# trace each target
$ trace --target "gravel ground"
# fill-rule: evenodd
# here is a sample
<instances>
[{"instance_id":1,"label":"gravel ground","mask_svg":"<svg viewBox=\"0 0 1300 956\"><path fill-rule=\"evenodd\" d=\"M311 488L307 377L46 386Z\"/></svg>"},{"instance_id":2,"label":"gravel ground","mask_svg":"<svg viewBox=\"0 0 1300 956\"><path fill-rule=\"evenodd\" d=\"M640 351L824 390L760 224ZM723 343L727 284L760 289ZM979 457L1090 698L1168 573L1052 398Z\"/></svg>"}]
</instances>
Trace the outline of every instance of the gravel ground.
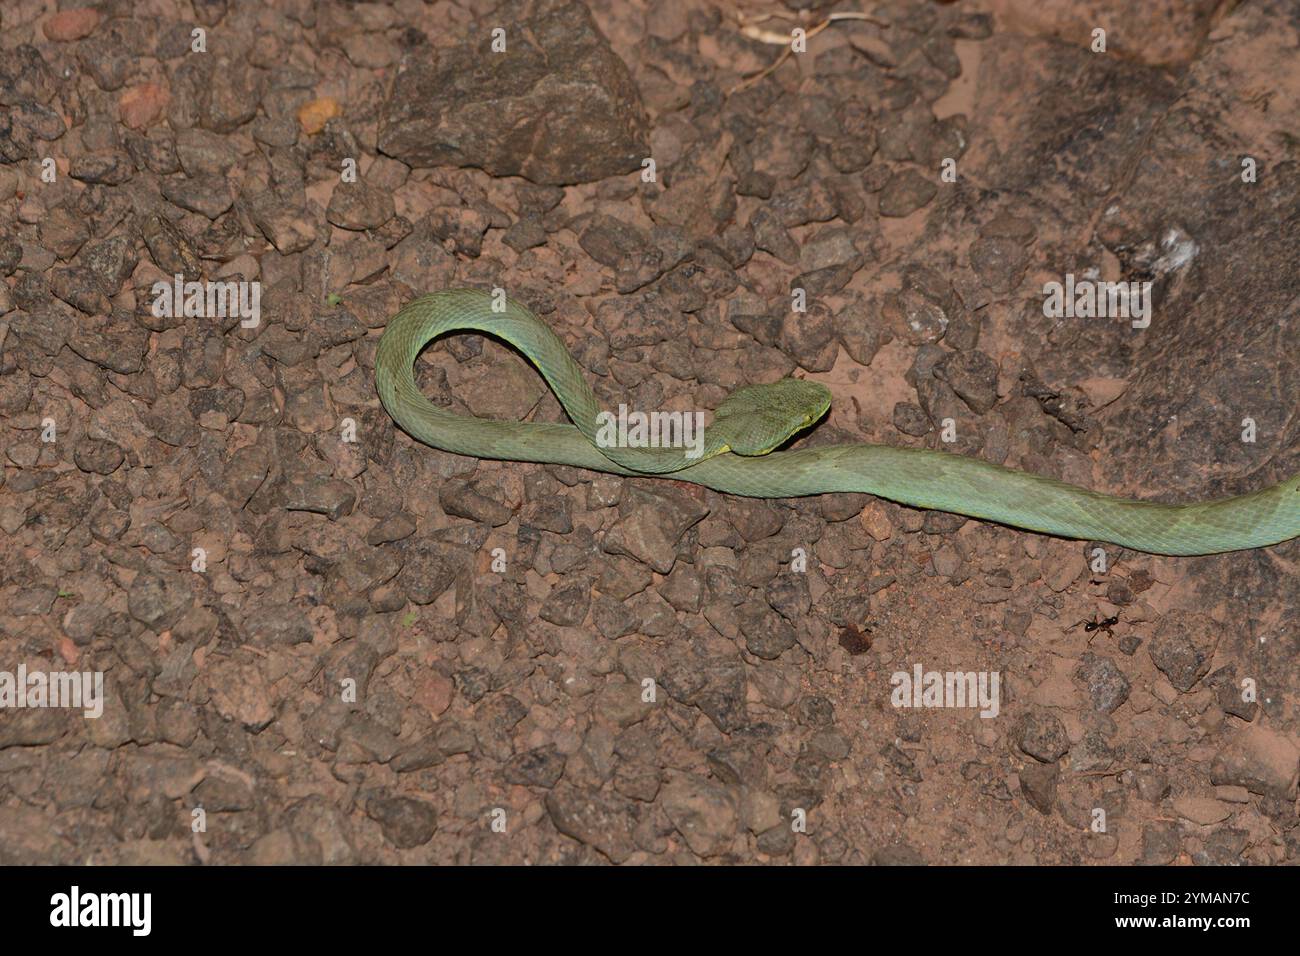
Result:
<instances>
[{"instance_id":1,"label":"gravel ground","mask_svg":"<svg viewBox=\"0 0 1300 956\"><path fill-rule=\"evenodd\" d=\"M1300 271L1300 8L1288 0L1137 5L1120 0L905 0L815 29L853 3L715 4L694 0L308 2L11 0L0 15L0 602L0 705L9 674L102 673L102 715L38 705L0 708L0 863L1279 863L1300 861L1296 782L1300 766L1300 544L1201 559L1166 559L1015 531L849 493L780 502L736 499L668 480L626 480L558 467L467 460L420 446L395 430L373 392L374 351L387 318L415 294L456 285L509 289L565 338L606 407L714 409L734 386L797 373L833 389L833 412L801 445L853 440L945 449L1120 493L1172 500L1250 491L1300 471ZM416 367L426 394L444 407L488 417L564 420L540 376L499 342L463 335L430 347ZM1152 320L1045 317L1043 284L1065 277L1151 282ZM996 707L901 706L894 683L918 670L996 678ZM158 304L175 278L258 291L256 315ZM810 35L803 53L770 43L801 23Z\"/></svg>"}]
</instances>

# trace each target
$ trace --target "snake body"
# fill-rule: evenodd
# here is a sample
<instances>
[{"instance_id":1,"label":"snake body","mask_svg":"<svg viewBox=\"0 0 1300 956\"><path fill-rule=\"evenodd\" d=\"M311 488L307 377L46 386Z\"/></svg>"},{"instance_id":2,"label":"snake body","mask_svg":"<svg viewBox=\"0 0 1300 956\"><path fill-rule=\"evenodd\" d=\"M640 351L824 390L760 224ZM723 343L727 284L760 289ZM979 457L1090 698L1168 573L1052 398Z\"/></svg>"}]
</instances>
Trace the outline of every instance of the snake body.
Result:
<instances>
[{"instance_id":1,"label":"snake body","mask_svg":"<svg viewBox=\"0 0 1300 956\"><path fill-rule=\"evenodd\" d=\"M678 449L596 447L596 417L601 410L578 365L560 338L524 305L471 289L435 292L413 300L391 319L378 346L375 364L377 390L385 410L414 439L447 452L487 459L560 464L625 476L661 476L699 484L727 494L764 498L795 497L837 492L864 492L914 507L948 512L1066 538L1105 542L1155 554L1198 555L1269 546L1300 535L1300 476L1241 496L1200 503L1170 504L1113 497L1052 479L945 452L860 443L765 453L825 413L830 398L822 386L794 379L733 392L752 453L739 454L740 439L718 423L724 408L719 408L704 455L690 460ZM434 338L456 331L481 332L506 341L529 359L550 385L573 424L506 422L459 415L436 407L419 391L412 369L419 352Z\"/></svg>"}]
</instances>

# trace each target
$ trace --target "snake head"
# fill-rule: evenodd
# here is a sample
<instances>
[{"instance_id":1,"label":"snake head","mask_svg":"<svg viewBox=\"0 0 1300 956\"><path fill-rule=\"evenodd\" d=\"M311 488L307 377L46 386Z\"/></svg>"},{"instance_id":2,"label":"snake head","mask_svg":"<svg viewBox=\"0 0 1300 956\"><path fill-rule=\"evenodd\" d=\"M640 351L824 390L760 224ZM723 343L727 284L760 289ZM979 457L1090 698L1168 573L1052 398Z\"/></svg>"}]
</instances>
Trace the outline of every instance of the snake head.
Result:
<instances>
[{"instance_id":1,"label":"snake head","mask_svg":"<svg viewBox=\"0 0 1300 956\"><path fill-rule=\"evenodd\" d=\"M747 456L764 455L783 444L794 434L819 420L831 406L831 392L819 383L787 377L774 383L744 386L731 393L719 406L709 427L710 441L722 441L732 453Z\"/></svg>"}]
</instances>

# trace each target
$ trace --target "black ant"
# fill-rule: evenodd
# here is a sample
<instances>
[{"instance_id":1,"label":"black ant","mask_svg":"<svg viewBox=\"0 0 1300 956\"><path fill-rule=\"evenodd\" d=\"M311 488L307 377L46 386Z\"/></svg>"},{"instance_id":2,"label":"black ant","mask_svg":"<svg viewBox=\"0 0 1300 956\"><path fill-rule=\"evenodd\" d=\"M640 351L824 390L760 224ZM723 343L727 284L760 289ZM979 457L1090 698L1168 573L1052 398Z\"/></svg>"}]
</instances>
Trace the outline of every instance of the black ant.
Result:
<instances>
[{"instance_id":1,"label":"black ant","mask_svg":"<svg viewBox=\"0 0 1300 956\"><path fill-rule=\"evenodd\" d=\"M1070 628L1083 626L1086 633L1092 634L1087 643L1091 644L1098 631L1105 632L1109 638L1114 639L1112 628L1119 623L1119 614L1099 620L1095 612L1092 619L1078 622Z\"/></svg>"}]
</instances>

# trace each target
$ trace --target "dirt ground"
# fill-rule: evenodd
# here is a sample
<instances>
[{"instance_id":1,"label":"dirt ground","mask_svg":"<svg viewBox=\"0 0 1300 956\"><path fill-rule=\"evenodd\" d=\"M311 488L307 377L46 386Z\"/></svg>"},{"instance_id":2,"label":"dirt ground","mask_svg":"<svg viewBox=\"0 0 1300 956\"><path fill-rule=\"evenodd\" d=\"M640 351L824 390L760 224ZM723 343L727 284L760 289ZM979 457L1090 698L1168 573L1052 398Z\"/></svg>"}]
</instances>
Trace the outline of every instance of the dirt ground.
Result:
<instances>
[{"instance_id":1,"label":"dirt ground","mask_svg":"<svg viewBox=\"0 0 1300 956\"><path fill-rule=\"evenodd\" d=\"M1064 541L846 493L772 502L726 497L688 484L454 457L397 432L374 392L375 348L389 316L418 293L460 285L509 290L563 336L607 408L713 410L734 386L797 374L829 385L833 411L800 445L853 441L942 449L1124 495L1176 502L1246 492L1300 472L1300 7L1290 0L975 0L862 4L683 0L310 2L306 0L11 0L0 15L0 752L0 863L1282 864L1300 861L1296 782L1300 766L1300 542L1208 558L1158 558L1097 543ZM461 335L433 345L416 364L423 389L440 406L488 417L562 422L558 403L528 364L498 342ZM1044 285L1066 279L1151 283L1151 319L1046 316ZM102 714L16 702L20 674L102 674ZM176 276L259 294L259 315L159 305ZM947 706L894 693L917 670L984 680L992 706Z\"/></svg>"}]
</instances>

